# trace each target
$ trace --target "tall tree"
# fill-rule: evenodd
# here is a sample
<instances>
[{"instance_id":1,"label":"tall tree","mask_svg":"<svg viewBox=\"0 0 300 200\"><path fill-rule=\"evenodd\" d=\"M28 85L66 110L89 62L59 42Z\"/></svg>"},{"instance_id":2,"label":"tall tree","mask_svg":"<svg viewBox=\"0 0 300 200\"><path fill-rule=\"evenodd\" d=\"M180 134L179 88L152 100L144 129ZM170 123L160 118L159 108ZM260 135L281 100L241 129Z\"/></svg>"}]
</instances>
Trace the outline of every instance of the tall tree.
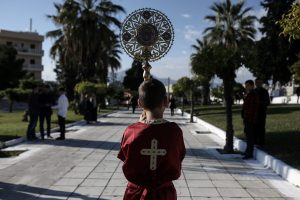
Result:
<instances>
[{"instance_id":1,"label":"tall tree","mask_svg":"<svg viewBox=\"0 0 300 200\"><path fill-rule=\"evenodd\" d=\"M138 91L139 84L140 85L143 81L143 72L142 63L139 61L133 61L131 68L126 71L126 74L123 81L123 84L126 89L129 89L133 91Z\"/></svg>"},{"instance_id":2,"label":"tall tree","mask_svg":"<svg viewBox=\"0 0 300 200\"><path fill-rule=\"evenodd\" d=\"M213 27L208 27L204 32L206 37L213 46L214 51L210 52L215 55L213 58L216 64L214 67L216 74L223 80L224 88L224 97L226 104L226 143L224 147L224 152L233 152L233 139L234 133L232 121L232 94L236 69L240 67L242 63L242 57L240 49L244 42L249 40L253 40L255 35L254 22L256 17L250 14L251 8L245 8L245 2L243 1L234 4L229 0L221 2L216 2L210 7L214 14L204 17L208 20L213 23Z\"/></svg>"},{"instance_id":3,"label":"tall tree","mask_svg":"<svg viewBox=\"0 0 300 200\"><path fill-rule=\"evenodd\" d=\"M262 24L262 28L260 28L261 33L262 31L263 36L256 44L253 50L254 54L249 60L246 67L249 67L251 72L256 76L259 76L267 80L272 78L274 84L278 81L282 84L287 83L291 78L291 74L290 67L297 59L297 53L300 49L300 42L295 40L293 43L289 43L288 39L281 35L282 30L279 24L277 23L288 10L290 10L292 4L295 0L279 0L263 0L261 4L266 10L267 14L260 19L260 23Z\"/></svg>"},{"instance_id":4,"label":"tall tree","mask_svg":"<svg viewBox=\"0 0 300 200\"><path fill-rule=\"evenodd\" d=\"M210 81L215 74L215 73L214 69L212 72L212 68L210 64L210 60L211 58L207 50L210 48L208 43L206 39L202 41L198 39L197 38L196 43L196 44L192 45L192 47L196 52L192 54L191 55L191 60L192 72L196 74L201 83L202 89L201 93L202 99L202 104L206 105L207 104L208 104L210 100L209 93ZM202 58L205 57L204 59Z\"/></svg>"},{"instance_id":5,"label":"tall tree","mask_svg":"<svg viewBox=\"0 0 300 200\"><path fill-rule=\"evenodd\" d=\"M51 49L51 55L58 63L56 70L59 80L69 86L69 88L74 87L74 82L87 81L106 83L109 69L113 71L120 68L119 55L119 42L116 35L113 30L120 27L121 22L114 16L120 12L124 12L124 10L121 6L114 4L109 0L65 0L62 4L56 3L54 5L56 9L56 15L50 15L48 16L59 29L47 32L47 36L56 39Z\"/></svg>"},{"instance_id":6,"label":"tall tree","mask_svg":"<svg viewBox=\"0 0 300 200\"><path fill-rule=\"evenodd\" d=\"M19 81L26 73L22 68L22 63L23 65L24 60L18 59L16 58L17 52L13 47L5 45L0 45L0 90L4 90L4 89L17 87L19 83Z\"/></svg>"}]
</instances>

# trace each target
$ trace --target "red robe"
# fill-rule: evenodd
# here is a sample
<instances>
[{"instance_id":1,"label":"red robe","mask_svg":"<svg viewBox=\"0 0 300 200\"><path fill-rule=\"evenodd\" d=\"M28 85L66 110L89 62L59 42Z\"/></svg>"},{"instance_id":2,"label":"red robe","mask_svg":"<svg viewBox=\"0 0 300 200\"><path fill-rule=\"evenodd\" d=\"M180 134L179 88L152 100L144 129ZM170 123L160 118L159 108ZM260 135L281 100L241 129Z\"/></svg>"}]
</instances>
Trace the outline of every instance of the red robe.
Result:
<instances>
[{"instance_id":1,"label":"red robe","mask_svg":"<svg viewBox=\"0 0 300 200\"><path fill-rule=\"evenodd\" d=\"M185 155L185 149L182 132L176 123L170 122L159 124L148 124L137 122L126 129L123 135L120 151L118 155L118 158L123 161L123 172L127 180L129 181L124 195L124 200L176 200L177 198L176 191L172 181L178 179L181 173L181 163ZM158 155L150 161L150 155L145 155L151 152L156 151L161 155ZM157 150L149 150L154 148L154 145Z\"/></svg>"}]
</instances>

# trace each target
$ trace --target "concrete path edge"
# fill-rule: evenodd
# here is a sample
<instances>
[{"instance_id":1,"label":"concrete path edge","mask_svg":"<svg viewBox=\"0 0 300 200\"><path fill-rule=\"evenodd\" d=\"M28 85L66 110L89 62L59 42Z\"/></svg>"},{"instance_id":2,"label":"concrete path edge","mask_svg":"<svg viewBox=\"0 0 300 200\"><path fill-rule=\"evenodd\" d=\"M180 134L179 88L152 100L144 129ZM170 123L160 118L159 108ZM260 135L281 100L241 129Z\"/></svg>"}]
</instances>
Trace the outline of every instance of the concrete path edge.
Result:
<instances>
[{"instance_id":1,"label":"concrete path edge","mask_svg":"<svg viewBox=\"0 0 300 200\"><path fill-rule=\"evenodd\" d=\"M283 178L292 184L298 187L300 187L300 171L292 167L280 160L259 149L255 147L254 152L254 156L256 160L257 160L263 165L270 168ZM199 118L194 116L193 119L196 122L205 127L211 132L217 135L221 138L225 140L226 138L226 132L223 130ZM234 137L234 148L238 150L239 151L245 151L246 147L246 143L238 138ZM183 117L190 118L190 114L184 112L184 113ZM178 108L177 113L182 113L180 109L179 110Z\"/></svg>"}]
</instances>

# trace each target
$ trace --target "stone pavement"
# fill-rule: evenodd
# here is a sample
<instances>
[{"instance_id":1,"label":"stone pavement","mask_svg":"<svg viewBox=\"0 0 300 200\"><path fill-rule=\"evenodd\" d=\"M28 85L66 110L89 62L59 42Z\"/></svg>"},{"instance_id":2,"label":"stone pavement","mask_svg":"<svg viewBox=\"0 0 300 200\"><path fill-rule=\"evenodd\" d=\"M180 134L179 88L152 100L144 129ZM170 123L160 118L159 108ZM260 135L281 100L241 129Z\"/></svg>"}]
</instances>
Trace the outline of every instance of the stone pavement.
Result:
<instances>
[{"instance_id":1,"label":"stone pavement","mask_svg":"<svg viewBox=\"0 0 300 200\"><path fill-rule=\"evenodd\" d=\"M89 125L80 125L69 128L66 141L49 140L28 142L17 145L8 149L26 149L27 151L16 158L0 158L0 199L7 200L30 200L34 199L49 200L62 199L77 200L81 199L92 200L107 200L122 199L126 184L121 168L122 164L116 157L119 149L119 144L124 128L138 119L138 114L132 114L128 111L120 111L100 119L100 123ZM282 179L272 171L263 167L256 160L243 161L240 155L220 155L215 148L222 148L224 141L195 123L187 123L188 120L178 115L171 117L168 111L165 116L168 120L177 122L183 130L187 153L183 163L181 179L174 181L179 200L198 200L202 199L219 200L235 199L250 200L254 199L259 200L267 199L274 200L285 199L289 200L300 199L300 190Z\"/></svg>"}]
</instances>

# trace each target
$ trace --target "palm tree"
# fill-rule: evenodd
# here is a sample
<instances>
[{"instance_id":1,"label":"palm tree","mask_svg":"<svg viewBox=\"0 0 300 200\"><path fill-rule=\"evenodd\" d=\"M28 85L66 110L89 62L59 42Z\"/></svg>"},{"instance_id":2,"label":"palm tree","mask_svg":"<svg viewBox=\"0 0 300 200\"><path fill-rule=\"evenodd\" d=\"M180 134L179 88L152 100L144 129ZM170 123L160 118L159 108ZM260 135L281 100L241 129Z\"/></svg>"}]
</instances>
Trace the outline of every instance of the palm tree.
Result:
<instances>
[{"instance_id":1,"label":"palm tree","mask_svg":"<svg viewBox=\"0 0 300 200\"><path fill-rule=\"evenodd\" d=\"M241 66L242 62L242 55L240 49L245 41L253 40L256 32L254 24L256 17L249 14L250 8L245 8L245 1L240 1L233 5L230 0L225 0L227 1L214 3L210 8L214 13L213 15L209 15L204 18L213 23L213 27L208 27L204 32L206 38L210 44L215 45L215 59L219 61L216 73L223 80L224 88L224 97L226 104L226 144L224 147L224 152L233 152L233 139L234 133L232 121L232 94L235 75L235 70Z\"/></svg>"},{"instance_id":2,"label":"palm tree","mask_svg":"<svg viewBox=\"0 0 300 200\"><path fill-rule=\"evenodd\" d=\"M209 60L211 59L208 53L210 49L210 45L209 45L207 40L204 39L203 41L196 39L196 44L192 45L192 47L196 52L191 54L190 58L191 60L192 72L196 74L199 81L200 81L202 88L201 94L202 98L202 104L206 105L209 101L209 91L210 81L213 77L215 73L213 69L210 64ZM205 59L206 56L209 59Z\"/></svg>"},{"instance_id":3,"label":"palm tree","mask_svg":"<svg viewBox=\"0 0 300 200\"><path fill-rule=\"evenodd\" d=\"M57 71L60 71L61 78L68 77L68 73L73 75L73 81L75 77L77 83L81 81L89 81L106 83L107 79L108 69L117 70L120 66L119 48L120 48L119 42L115 33L113 30L120 28L121 24L118 19L113 16L120 12L125 12L121 6L113 4L110 0L65 0L62 4L56 3L54 5L56 9L56 15L50 15L48 16L58 28L56 30L50 31L46 34L47 37L54 38L55 42L50 51L51 56L58 62L58 67Z\"/></svg>"}]
</instances>

